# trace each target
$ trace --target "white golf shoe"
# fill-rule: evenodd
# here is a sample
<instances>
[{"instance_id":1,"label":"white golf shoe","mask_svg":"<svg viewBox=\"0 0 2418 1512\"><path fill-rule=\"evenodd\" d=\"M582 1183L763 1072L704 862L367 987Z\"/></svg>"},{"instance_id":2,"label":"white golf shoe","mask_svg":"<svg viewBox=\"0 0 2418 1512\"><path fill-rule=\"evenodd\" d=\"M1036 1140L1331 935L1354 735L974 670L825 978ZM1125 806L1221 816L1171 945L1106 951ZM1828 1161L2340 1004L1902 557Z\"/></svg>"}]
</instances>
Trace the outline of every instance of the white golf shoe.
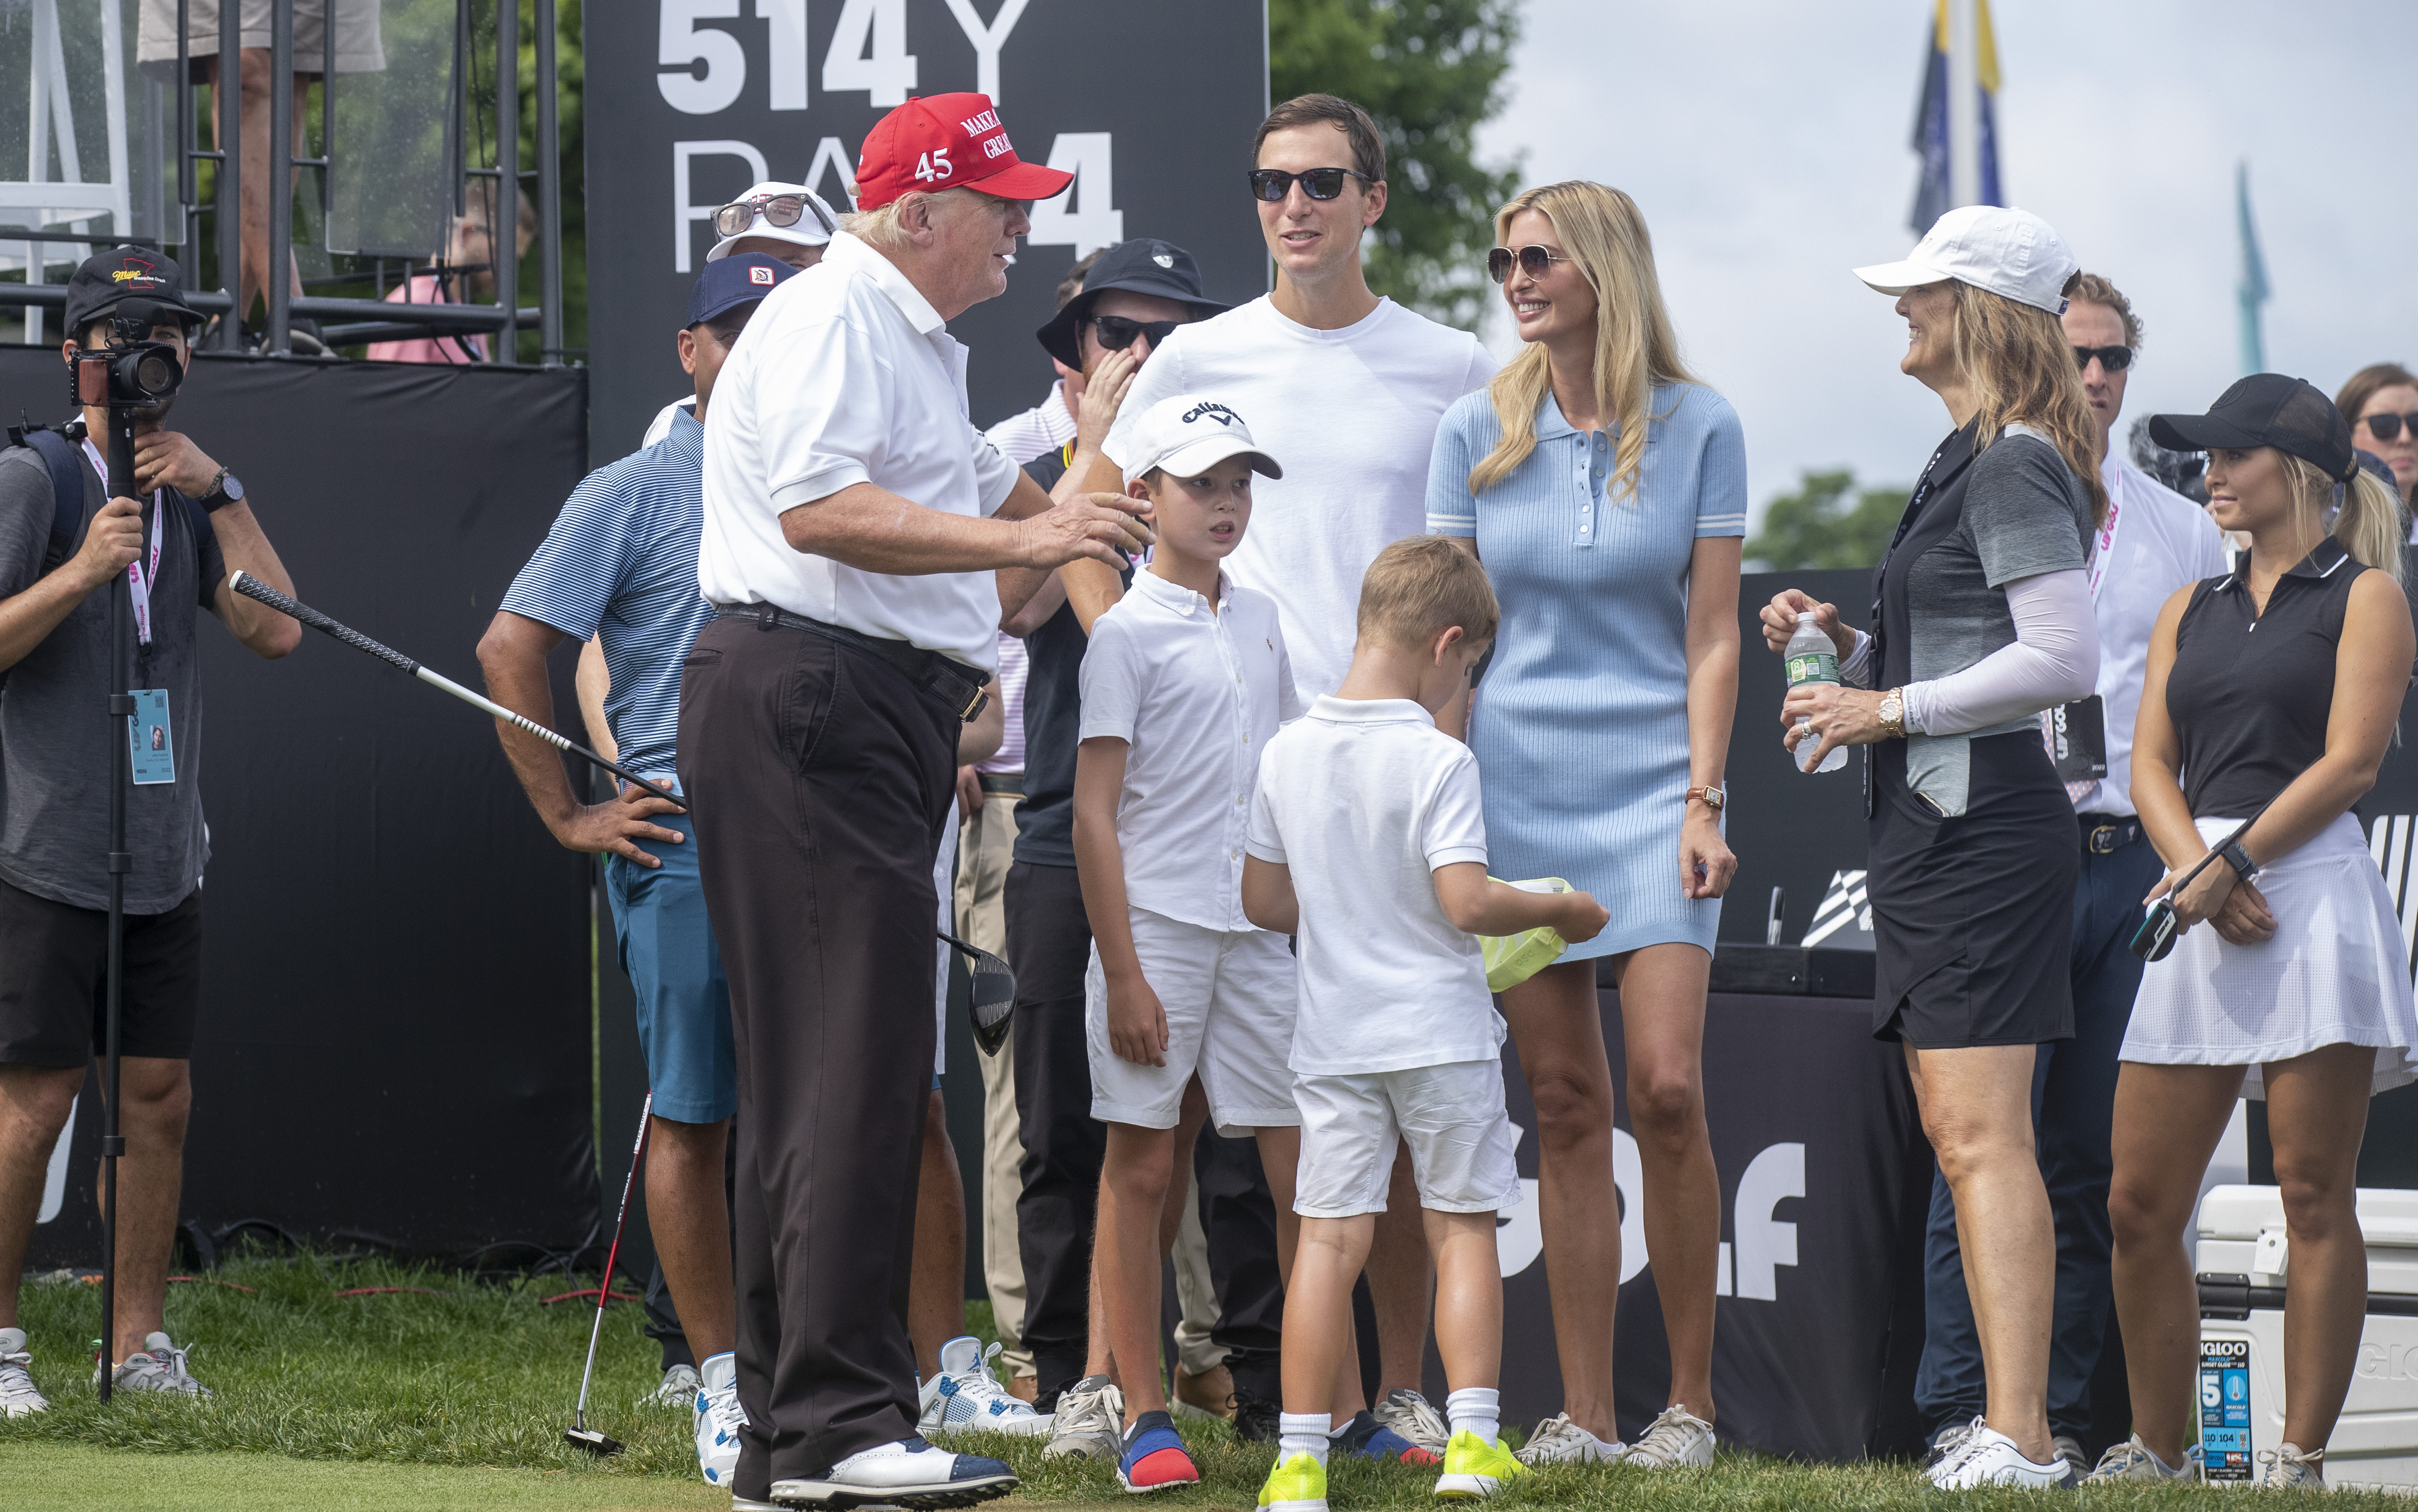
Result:
<instances>
[{"instance_id":1,"label":"white golf shoe","mask_svg":"<svg viewBox=\"0 0 2418 1512\"><path fill-rule=\"evenodd\" d=\"M986 1355L981 1340L967 1335L948 1341L940 1351L940 1371L922 1383L918 1431L927 1438L970 1431L1000 1432L1015 1436L1046 1436L1051 1432L1053 1416L1040 1413L999 1384L988 1364L1002 1349L993 1342Z\"/></svg>"},{"instance_id":2,"label":"white golf shoe","mask_svg":"<svg viewBox=\"0 0 2418 1512\"><path fill-rule=\"evenodd\" d=\"M192 1377L188 1367L188 1349L176 1348L167 1333L155 1331L145 1336L144 1351L135 1352L118 1363L111 1378L114 1391L141 1391L202 1397L215 1395ZM94 1372L94 1384L99 1384L101 1364L97 1358Z\"/></svg>"},{"instance_id":3,"label":"white golf shoe","mask_svg":"<svg viewBox=\"0 0 2418 1512\"><path fill-rule=\"evenodd\" d=\"M1687 1412L1684 1405L1673 1405L1659 1415L1643 1434L1630 1444L1620 1462L1627 1466L1654 1470L1709 1467L1714 1461L1716 1436L1711 1425Z\"/></svg>"},{"instance_id":4,"label":"white golf shoe","mask_svg":"<svg viewBox=\"0 0 2418 1512\"><path fill-rule=\"evenodd\" d=\"M1967 1489L1999 1485L2020 1489L2055 1489L2079 1485L2080 1477L2069 1463L2054 1453L2047 1462L2033 1462L2025 1458L2011 1438L1989 1428L1978 1416L1963 1443L1926 1473L1932 1484L1941 1489Z\"/></svg>"},{"instance_id":5,"label":"white golf shoe","mask_svg":"<svg viewBox=\"0 0 2418 1512\"><path fill-rule=\"evenodd\" d=\"M1542 1421L1515 1457L1533 1470L1549 1464L1578 1463L1617 1463L1629 1452L1621 1443L1602 1441L1571 1421L1566 1412Z\"/></svg>"},{"instance_id":6,"label":"white golf shoe","mask_svg":"<svg viewBox=\"0 0 2418 1512\"><path fill-rule=\"evenodd\" d=\"M1008 1495L1017 1486L1018 1478L1004 1462L994 1459L956 1454L913 1437L863 1450L837 1462L826 1475L777 1480L769 1488L773 1501L789 1505L840 1508L872 1508L887 1504L909 1508L956 1507Z\"/></svg>"},{"instance_id":7,"label":"white golf shoe","mask_svg":"<svg viewBox=\"0 0 2418 1512\"><path fill-rule=\"evenodd\" d=\"M46 1411L51 1405L36 1387L29 1373L31 1356L27 1347L26 1335L21 1328L0 1329L0 1417L16 1418Z\"/></svg>"},{"instance_id":8,"label":"white golf shoe","mask_svg":"<svg viewBox=\"0 0 2418 1512\"><path fill-rule=\"evenodd\" d=\"M702 1361L692 1408L695 1443L701 1476L711 1485L727 1488L737 1468L741 1451L740 1430L748 1421L737 1397L734 1353L725 1352Z\"/></svg>"}]
</instances>

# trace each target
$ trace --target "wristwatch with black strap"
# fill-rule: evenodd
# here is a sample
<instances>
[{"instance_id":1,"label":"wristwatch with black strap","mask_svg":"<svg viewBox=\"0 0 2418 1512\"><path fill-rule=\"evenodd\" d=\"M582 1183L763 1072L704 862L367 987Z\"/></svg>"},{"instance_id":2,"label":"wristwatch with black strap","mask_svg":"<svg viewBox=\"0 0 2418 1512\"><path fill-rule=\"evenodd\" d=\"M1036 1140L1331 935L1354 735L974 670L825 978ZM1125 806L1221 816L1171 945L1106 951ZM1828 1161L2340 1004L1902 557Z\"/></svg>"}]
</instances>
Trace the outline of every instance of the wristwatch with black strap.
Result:
<instances>
[{"instance_id":1,"label":"wristwatch with black strap","mask_svg":"<svg viewBox=\"0 0 2418 1512\"><path fill-rule=\"evenodd\" d=\"M2230 841L2219 851L2223 858L2236 872L2240 878L2246 881L2252 879L2260 869L2249 855L2238 835Z\"/></svg>"},{"instance_id":2,"label":"wristwatch with black strap","mask_svg":"<svg viewBox=\"0 0 2418 1512\"><path fill-rule=\"evenodd\" d=\"M213 512L229 504L244 501L245 490L240 481L222 465L209 486L197 500L207 512Z\"/></svg>"}]
</instances>

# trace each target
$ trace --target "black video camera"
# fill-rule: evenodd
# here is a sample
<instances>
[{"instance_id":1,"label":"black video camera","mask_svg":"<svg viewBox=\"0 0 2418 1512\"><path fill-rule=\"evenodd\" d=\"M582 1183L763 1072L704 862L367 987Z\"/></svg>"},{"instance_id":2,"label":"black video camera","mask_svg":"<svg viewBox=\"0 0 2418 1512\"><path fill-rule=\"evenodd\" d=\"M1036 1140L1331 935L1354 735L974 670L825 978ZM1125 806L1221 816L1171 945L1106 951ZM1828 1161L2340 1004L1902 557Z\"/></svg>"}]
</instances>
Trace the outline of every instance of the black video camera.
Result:
<instances>
[{"instance_id":1,"label":"black video camera","mask_svg":"<svg viewBox=\"0 0 2418 1512\"><path fill-rule=\"evenodd\" d=\"M71 401L80 405L115 409L153 409L176 394L185 372L179 352L173 344L149 339L164 310L181 321L185 313L180 307L161 305L150 299L127 299L113 310L110 322L118 344L99 352L79 352L71 369Z\"/></svg>"}]
</instances>

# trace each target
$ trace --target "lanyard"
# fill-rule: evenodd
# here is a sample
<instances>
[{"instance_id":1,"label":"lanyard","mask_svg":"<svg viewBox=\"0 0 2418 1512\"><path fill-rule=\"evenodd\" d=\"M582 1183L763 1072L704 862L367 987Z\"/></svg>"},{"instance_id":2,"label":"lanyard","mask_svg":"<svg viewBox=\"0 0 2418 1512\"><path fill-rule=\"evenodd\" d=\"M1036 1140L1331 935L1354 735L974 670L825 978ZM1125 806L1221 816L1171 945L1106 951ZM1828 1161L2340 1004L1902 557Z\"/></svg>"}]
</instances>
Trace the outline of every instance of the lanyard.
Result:
<instances>
[{"instance_id":1,"label":"lanyard","mask_svg":"<svg viewBox=\"0 0 2418 1512\"><path fill-rule=\"evenodd\" d=\"M162 544L162 526L165 513L160 490L153 491L153 513L147 568L140 557L128 564L127 573L138 639L146 648L152 641L150 612L151 589L156 583ZM105 455L87 435L83 443L88 457L107 489L109 471Z\"/></svg>"},{"instance_id":2,"label":"lanyard","mask_svg":"<svg viewBox=\"0 0 2418 1512\"><path fill-rule=\"evenodd\" d=\"M2112 549L2120 519L2120 499L2116 489L2106 488L2108 506L2104 522L2095 533L2094 553L2087 570L2087 585L2091 601L2095 606L2112 555Z\"/></svg>"}]
</instances>

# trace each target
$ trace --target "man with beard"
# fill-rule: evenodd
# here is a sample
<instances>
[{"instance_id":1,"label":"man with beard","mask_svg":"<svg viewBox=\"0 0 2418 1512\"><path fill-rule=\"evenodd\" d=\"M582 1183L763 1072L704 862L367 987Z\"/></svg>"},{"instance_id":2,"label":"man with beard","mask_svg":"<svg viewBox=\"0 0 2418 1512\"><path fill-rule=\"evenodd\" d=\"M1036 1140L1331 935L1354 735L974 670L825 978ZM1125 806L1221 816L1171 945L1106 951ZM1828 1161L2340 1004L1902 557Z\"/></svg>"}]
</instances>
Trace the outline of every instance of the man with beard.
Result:
<instances>
[{"instance_id":1,"label":"man with beard","mask_svg":"<svg viewBox=\"0 0 2418 1512\"><path fill-rule=\"evenodd\" d=\"M30 1374L32 1352L16 1315L21 1269L52 1152L100 1042L109 878L106 860L113 741L129 739L120 721L99 717L104 689L137 688L145 725L161 725L169 764L126 794L130 866L125 888L116 1289L115 1389L206 1396L162 1327L164 1291L179 1199L202 940L200 879L207 853L198 786L203 712L197 662L197 609L208 608L246 648L268 659L284 656L300 639L298 622L232 591L227 581L238 569L290 595L295 588L253 514L240 480L184 435L166 429L164 403L136 421L131 481L107 479L107 409L85 407L76 462L72 540L53 543L58 496L46 458L28 446L0 451L0 1415L21 1416L48 1407ZM129 245L85 261L69 284L64 358L121 344L112 319L136 300L151 306L147 340L167 344L184 362L199 315L182 303L176 266L161 254ZM122 573L131 601L130 630L111 646L111 592ZM82 1339L49 1339L59 1363L78 1357Z\"/></svg>"}]
</instances>

